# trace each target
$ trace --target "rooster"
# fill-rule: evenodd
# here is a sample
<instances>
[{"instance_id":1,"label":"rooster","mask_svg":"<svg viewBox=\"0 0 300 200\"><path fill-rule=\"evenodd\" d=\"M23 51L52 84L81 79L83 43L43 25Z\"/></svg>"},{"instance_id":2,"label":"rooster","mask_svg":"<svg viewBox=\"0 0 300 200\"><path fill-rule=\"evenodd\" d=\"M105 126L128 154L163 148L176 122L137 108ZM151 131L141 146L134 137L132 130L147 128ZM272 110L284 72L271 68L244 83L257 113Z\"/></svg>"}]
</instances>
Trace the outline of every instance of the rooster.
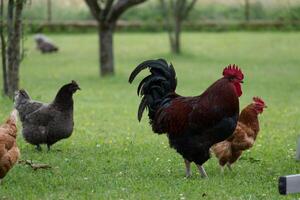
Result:
<instances>
[{"instance_id":1,"label":"rooster","mask_svg":"<svg viewBox=\"0 0 300 200\"><path fill-rule=\"evenodd\" d=\"M231 165L238 160L242 153L244 151L251 148L255 141L259 131L259 126L258 115L262 113L265 107L266 109L267 107L262 99L258 97L253 97L253 102L245 108L242 111L239 117L238 123L236 129L231 137L221 142L216 144L211 148L214 153L218 159L221 167L222 173L225 165L231 170Z\"/></svg>"},{"instance_id":2,"label":"rooster","mask_svg":"<svg viewBox=\"0 0 300 200\"><path fill-rule=\"evenodd\" d=\"M175 149L183 157L186 168L186 177L191 176L190 166L192 161L196 164L202 177L207 177L203 164L210 158L210 147L215 144L224 140L231 136L236 126L239 114L239 98L242 94L241 84L243 81L244 76L241 70L235 65L230 65L223 70L223 77L218 80L199 96L189 97L184 97L179 95L175 92L177 84L176 74L172 64L169 65L164 59L149 60L142 63L136 67L129 77L129 82L131 84L140 71L149 68L151 74L142 80L139 85L137 90L137 94L143 96L138 111L139 122L146 107L148 110L148 115L154 132L160 134L166 133L171 147Z\"/></svg>"},{"instance_id":3,"label":"rooster","mask_svg":"<svg viewBox=\"0 0 300 200\"><path fill-rule=\"evenodd\" d=\"M71 82L65 85L60 88L56 96L53 101L49 104L36 101L32 100L26 91L22 90L18 91L15 97L15 108L18 110L21 122L23 127L22 132L25 140L29 143L35 145L37 150L41 151L41 147L40 144L47 144L48 150L49 152L51 145L62 139L70 137L73 131L74 122L73 119L73 95L76 91L80 89L79 85L74 81Z\"/></svg>"},{"instance_id":4,"label":"rooster","mask_svg":"<svg viewBox=\"0 0 300 200\"><path fill-rule=\"evenodd\" d=\"M18 160L20 156L20 152L16 142L17 132L17 125L16 127L17 119L17 112L18 111L14 110L6 121L5 123L0 126L0 182L1 184L1 179L3 179L11 168L15 165Z\"/></svg>"}]
</instances>

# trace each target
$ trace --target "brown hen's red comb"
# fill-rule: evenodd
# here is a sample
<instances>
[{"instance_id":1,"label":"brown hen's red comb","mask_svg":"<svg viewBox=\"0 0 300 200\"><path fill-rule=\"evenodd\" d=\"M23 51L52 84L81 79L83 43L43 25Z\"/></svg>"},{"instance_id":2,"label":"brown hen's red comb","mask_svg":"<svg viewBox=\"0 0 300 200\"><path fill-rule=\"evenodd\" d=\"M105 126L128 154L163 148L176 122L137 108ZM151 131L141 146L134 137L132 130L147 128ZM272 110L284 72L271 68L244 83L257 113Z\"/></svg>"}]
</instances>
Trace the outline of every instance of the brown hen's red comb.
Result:
<instances>
[{"instance_id":1,"label":"brown hen's red comb","mask_svg":"<svg viewBox=\"0 0 300 200\"><path fill-rule=\"evenodd\" d=\"M265 102L259 97L253 97L253 101L256 103L261 105L265 105Z\"/></svg>"},{"instance_id":2,"label":"brown hen's red comb","mask_svg":"<svg viewBox=\"0 0 300 200\"><path fill-rule=\"evenodd\" d=\"M238 66L234 64L232 66L231 64L229 65L225 68L224 68L223 72L223 76L226 77L234 77L240 80L243 80L244 76L241 70Z\"/></svg>"}]
</instances>

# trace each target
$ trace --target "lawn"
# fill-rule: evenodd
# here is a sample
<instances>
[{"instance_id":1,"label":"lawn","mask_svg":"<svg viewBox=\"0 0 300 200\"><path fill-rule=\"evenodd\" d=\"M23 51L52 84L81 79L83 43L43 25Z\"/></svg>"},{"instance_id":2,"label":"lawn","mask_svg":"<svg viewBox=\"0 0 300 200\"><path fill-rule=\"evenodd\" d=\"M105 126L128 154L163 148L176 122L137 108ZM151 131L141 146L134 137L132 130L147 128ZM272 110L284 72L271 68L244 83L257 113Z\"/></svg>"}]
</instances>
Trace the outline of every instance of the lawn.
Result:
<instances>
[{"instance_id":1,"label":"lawn","mask_svg":"<svg viewBox=\"0 0 300 200\"><path fill-rule=\"evenodd\" d=\"M280 196L277 189L278 177L282 175L300 173L300 164L294 160L296 145L300 128L300 87L300 46L299 33L263 33L233 32L231 33L183 33L183 55L175 56L170 54L167 35L162 33L118 33L115 37L116 77L98 78L97 34L59 34L50 36L60 47L61 51L57 54L43 55L36 51L31 35L25 40L26 56L22 64L20 85L27 90L33 99L47 102L52 100L60 86L73 79L78 81L82 90L75 94L75 128L73 134L69 139L61 141L54 145L49 153L43 145L43 152L38 152L19 135L18 142L23 159L29 159L39 163L47 163L53 167L48 170L33 171L30 167L19 164L14 167L6 177L0 188L0 199L252 199L300 199L300 195ZM188 179L184 178L184 164L179 154L169 148L166 136L153 134L149 125L146 114L140 124L135 117L140 99L136 94L137 85L142 76L131 85L128 84L128 77L132 69L143 60L162 57L172 62L176 69L178 80L177 93L184 95L198 95L221 76L222 68L230 63L238 64L243 70L245 77L243 88L244 95L240 99L241 108L250 103L253 96L261 96L269 106L260 117L261 130L255 146L251 150L244 153L241 160L234 165L232 172L226 171L222 176L215 157L204 164L210 179L201 179L194 165L193 176ZM0 101L1 108L0 119L4 120L12 108L12 102L1 96Z\"/></svg>"}]
</instances>

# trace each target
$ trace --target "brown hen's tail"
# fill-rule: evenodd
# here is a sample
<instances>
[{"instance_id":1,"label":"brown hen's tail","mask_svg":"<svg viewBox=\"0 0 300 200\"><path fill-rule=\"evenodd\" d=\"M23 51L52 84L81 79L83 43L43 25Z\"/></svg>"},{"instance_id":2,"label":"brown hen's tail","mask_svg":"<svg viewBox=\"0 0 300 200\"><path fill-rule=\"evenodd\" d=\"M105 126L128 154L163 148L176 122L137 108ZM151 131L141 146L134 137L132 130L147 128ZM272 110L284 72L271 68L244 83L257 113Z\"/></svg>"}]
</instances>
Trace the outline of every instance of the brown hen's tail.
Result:
<instances>
[{"instance_id":1,"label":"brown hen's tail","mask_svg":"<svg viewBox=\"0 0 300 200\"><path fill-rule=\"evenodd\" d=\"M5 125L6 127L6 133L16 138L17 136L17 121L18 117L17 119L18 112L15 108L11 113L10 115L6 121Z\"/></svg>"},{"instance_id":2,"label":"brown hen's tail","mask_svg":"<svg viewBox=\"0 0 300 200\"><path fill-rule=\"evenodd\" d=\"M212 146L211 150L220 161L223 159L228 158L232 156L232 152L231 143L225 140L225 141L218 143Z\"/></svg>"},{"instance_id":3,"label":"brown hen's tail","mask_svg":"<svg viewBox=\"0 0 300 200\"><path fill-rule=\"evenodd\" d=\"M18 112L15 108L11 113L9 117L6 122L7 124L16 125L17 123L17 118Z\"/></svg>"}]
</instances>

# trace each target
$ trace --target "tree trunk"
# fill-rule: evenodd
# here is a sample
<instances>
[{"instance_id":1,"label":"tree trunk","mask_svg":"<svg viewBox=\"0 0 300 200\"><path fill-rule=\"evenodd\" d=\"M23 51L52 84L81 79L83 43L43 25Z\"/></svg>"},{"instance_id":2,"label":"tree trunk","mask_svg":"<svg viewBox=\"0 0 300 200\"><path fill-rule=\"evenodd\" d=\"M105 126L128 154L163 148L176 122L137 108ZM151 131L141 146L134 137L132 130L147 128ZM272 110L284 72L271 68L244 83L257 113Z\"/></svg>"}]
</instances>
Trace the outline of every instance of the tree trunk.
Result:
<instances>
[{"instance_id":1,"label":"tree trunk","mask_svg":"<svg viewBox=\"0 0 300 200\"><path fill-rule=\"evenodd\" d=\"M12 72L15 58L15 54L14 47L15 46L14 39L14 8L15 4L14 0L9 0L8 5L7 27L8 31L7 46L7 84L8 87L7 90L7 95L11 98L13 94L11 93L14 93L13 88L16 85L11 81L13 81L11 77L13 74Z\"/></svg>"},{"instance_id":2,"label":"tree trunk","mask_svg":"<svg viewBox=\"0 0 300 200\"><path fill-rule=\"evenodd\" d=\"M47 0L47 21L49 24L52 20L52 4L51 0Z\"/></svg>"},{"instance_id":3,"label":"tree trunk","mask_svg":"<svg viewBox=\"0 0 300 200\"><path fill-rule=\"evenodd\" d=\"M113 45L113 39L114 23L113 25L109 24L111 25L99 25L99 31L98 31L100 47L99 51L100 55L100 68L101 76L113 75L114 73L114 64Z\"/></svg>"},{"instance_id":4,"label":"tree trunk","mask_svg":"<svg viewBox=\"0 0 300 200\"><path fill-rule=\"evenodd\" d=\"M1 44L1 48L2 64L3 86L3 91L6 96L8 93L7 73L6 56L6 44L4 32L4 15L3 17L4 11L4 7L3 0L1 0L0 11L0 30Z\"/></svg>"},{"instance_id":5,"label":"tree trunk","mask_svg":"<svg viewBox=\"0 0 300 200\"><path fill-rule=\"evenodd\" d=\"M15 97L14 96L16 90L17 91L19 87L19 75L20 53L20 48L21 34L22 18L23 0L16 0L16 4L14 7L14 0L9 0L8 19L8 42L7 55L8 59L7 62L7 68L8 92L8 96L11 98ZM14 8L15 6L15 12L13 12Z\"/></svg>"},{"instance_id":6,"label":"tree trunk","mask_svg":"<svg viewBox=\"0 0 300 200\"><path fill-rule=\"evenodd\" d=\"M245 0L245 19L248 23L250 20L250 4L249 0Z\"/></svg>"},{"instance_id":7,"label":"tree trunk","mask_svg":"<svg viewBox=\"0 0 300 200\"><path fill-rule=\"evenodd\" d=\"M182 19L178 18L176 20L175 18L175 22L174 35L175 33L174 37L174 41L173 39L174 44L172 45L173 49L172 50L173 53L180 54L181 50L180 47L181 49L180 41L181 25L181 20Z\"/></svg>"}]
</instances>

